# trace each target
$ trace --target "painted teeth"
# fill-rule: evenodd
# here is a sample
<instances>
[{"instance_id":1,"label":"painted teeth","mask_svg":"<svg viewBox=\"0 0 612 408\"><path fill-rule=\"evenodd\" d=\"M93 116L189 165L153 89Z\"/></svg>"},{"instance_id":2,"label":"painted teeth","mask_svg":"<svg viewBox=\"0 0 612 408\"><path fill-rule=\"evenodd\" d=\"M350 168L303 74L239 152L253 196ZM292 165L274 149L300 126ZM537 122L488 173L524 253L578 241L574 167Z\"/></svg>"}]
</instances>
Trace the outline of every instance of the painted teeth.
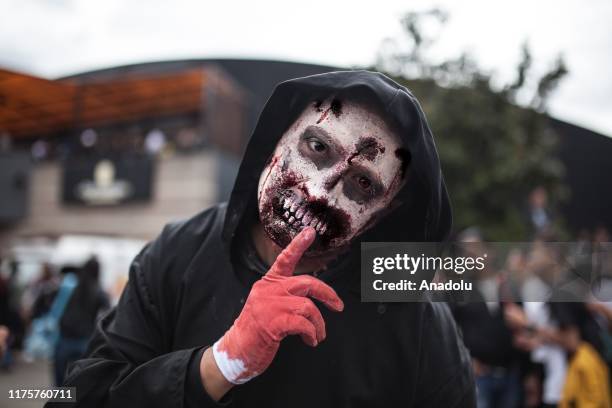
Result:
<instances>
[{"instance_id":1,"label":"painted teeth","mask_svg":"<svg viewBox=\"0 0 612 408\"><path fill-rule=\"evenodd\" d=\"M312 219L312 214L309 212L305 212L307 213L303 215L302 221L304 225L309 225L309 224Z\"/></svg>"},{"instance_id":2,"label":"painted teeth","mask_svg":"<svg viewBox=\"0 0 612 408\"><path fill-rule=\"evenodd\" d=\"M297 229L301 229L306 226L311 226L321 235L325 233L328 227L326 223L320 218L315 216L309 211L306 208L303 201L299 202L292 197L286 197L284 196L279 199L280 204L284 210L283 217L287 223L289 225Z\"/></svg>"},{"instance_id":3,"label":"painted teeth","mask_svg":"<svg viewBox=\"0 0 612 408\"><path fill-rule=\"evenodd\" d=\"M320 221L315 228L315 229L319 234L323 234L326 230L327 228L327 224L323 223L325 222Z\"/></svg>"},{"instance_id":4,"label":"painted teeth","mask_svg":"<svg viewBox=\"0 0 612 408\"><path fill-rule=\"evenodd\" d=\"M296 218L298 219L301 219L303 216L305 211L303 207L301 207L297 210L296 214Z\"/></svg>"}]
</instances>

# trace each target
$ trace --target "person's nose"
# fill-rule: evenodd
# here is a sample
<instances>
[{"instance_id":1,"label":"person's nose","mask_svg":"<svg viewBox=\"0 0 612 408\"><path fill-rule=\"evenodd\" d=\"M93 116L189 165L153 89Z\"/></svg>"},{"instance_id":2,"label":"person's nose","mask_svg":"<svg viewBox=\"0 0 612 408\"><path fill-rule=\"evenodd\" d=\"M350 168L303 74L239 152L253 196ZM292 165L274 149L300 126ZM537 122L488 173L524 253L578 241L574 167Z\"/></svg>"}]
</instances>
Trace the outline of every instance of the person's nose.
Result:
<instances>
[{"instance_id":1,"label":"person's nose","mask_svg":"<svg viewBox=\"0 0 612 408\"><path fill-rule=\"evenodd\" d=\"M326 177L324 181L324 189L329 192L335 189L335 188L339 183L345 174L348 169L348 165L346 163L342 163L337 166L334 166Z\"/></svg>"}]
</instances>

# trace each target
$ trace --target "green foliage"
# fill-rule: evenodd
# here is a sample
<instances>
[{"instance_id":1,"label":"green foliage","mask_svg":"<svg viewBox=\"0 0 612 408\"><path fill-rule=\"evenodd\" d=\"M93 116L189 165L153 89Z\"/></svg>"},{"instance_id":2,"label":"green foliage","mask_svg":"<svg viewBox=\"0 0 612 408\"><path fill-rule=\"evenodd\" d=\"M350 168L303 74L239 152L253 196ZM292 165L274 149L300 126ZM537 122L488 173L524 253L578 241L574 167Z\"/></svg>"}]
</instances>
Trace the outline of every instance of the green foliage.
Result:
<instances>
[{"instance_id":1,"label":"green foliage","mask_svg":"<svg viewBox=\"0 0 612 408\"><path fill-rule=\"evenodd\" d=\"M526 198L530 190L538 186L546 187L554 201L564 195L561 180L563 169L555 154L557 136L550 128L544 111L547 99L567 71L561 57L552 69L540 79L530 107L520 107L515 102L517 92L525 92L532 61L528 46L524 44L515 82L501 89L495 89L491 84L491 75L485 72L468 55L434 64L424 58L424 45L434 43L420 30L422 18L428 18L443 22L446 16L438 11L425 13L410 13L401 21L411 44L407 51L397 46L397 42L387 40L386 47L379 56L377 69L384 71L409 88L421 102L435 136L445 177L453 205L456 231L471 226L479 226L490 240L521 240L527 236L526 211Z\"/></svg>"}]
</instances>

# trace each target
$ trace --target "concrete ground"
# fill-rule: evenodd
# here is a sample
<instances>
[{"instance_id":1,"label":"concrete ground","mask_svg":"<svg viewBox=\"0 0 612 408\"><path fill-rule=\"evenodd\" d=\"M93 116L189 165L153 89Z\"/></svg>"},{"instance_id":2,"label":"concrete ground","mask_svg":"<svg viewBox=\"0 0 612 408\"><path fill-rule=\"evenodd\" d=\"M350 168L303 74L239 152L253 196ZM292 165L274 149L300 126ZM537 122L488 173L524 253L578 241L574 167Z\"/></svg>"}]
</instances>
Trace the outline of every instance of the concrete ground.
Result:
<instances>
[{"instance_id":1,"label":"concrete ground","mask_svg":"<svg viewBox=\"0 0 612 408\"><path fill-rule=\"evenodd\" d=\"M50 363L45 361L38 361L31 363L27 363L21 360L20 356L15 356L15 363L9 371L0 370L0 408L38 408L43 406L44 400L12 400L8 398L9 395L8 390L13 389L34 389L51 386L52 378L51 380L52 367Z\"/></svg>"}]
</instances>

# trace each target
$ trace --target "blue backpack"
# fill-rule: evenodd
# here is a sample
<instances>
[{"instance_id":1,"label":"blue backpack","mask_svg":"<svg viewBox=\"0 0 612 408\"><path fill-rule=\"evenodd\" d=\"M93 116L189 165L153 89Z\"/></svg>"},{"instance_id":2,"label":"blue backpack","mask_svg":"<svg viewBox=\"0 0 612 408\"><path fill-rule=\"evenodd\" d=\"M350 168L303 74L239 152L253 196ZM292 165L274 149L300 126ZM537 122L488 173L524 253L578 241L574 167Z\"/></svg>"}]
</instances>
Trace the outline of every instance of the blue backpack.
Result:
<instances>
[{"instance_id":1,"label":"blue backpack","mask_svg":"<svg viewBox=\"0 0 612 408\"><path fill-rule=\"evenodd\" d=\"M63 278L56 296L52 304L48 313L32 321L30 333L25 340L25 347L24 352L27 359L46 358L51 358L60 335L59 323L69 300L78 282L76 275L72 273L68 273Z\"/></svg>"}]
</instances>

